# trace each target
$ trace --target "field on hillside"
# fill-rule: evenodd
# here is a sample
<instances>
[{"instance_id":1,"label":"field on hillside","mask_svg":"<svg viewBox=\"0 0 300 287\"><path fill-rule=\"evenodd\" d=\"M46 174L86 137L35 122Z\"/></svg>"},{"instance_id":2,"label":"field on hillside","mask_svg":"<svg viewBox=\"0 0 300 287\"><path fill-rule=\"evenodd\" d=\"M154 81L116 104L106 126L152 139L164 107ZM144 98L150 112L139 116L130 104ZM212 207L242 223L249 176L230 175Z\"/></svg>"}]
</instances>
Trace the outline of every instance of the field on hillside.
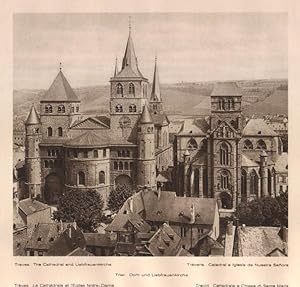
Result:
<instances>
[{"instance_id":1,"label":"field on hillside","mask_svg":"<svg viewBox=\"0 0 300 287\"><path fill-rule=\"evenodd\" d=\"M287 80L257 80L255 81L237 81L238 85L243 89L243 110L246 115L250 115L255 114L259 115L270 114L288 114L288 95ZM213 88L214 82L201 82L197 83L161 84L161 91L164 102L165 111L170 115L179 115L183 116L190 115L206 115L210 113L210 94ZM100 86L85 87L74 89L81 101L81 108L82 112L90 114L107 114L109 111L109 95L110 89L108 85ZM38 105L40 99L46 90L14 90L13 97L14 129L23 129L23 123L26 118L32 104Z\"/></svg>"}]
</instances>

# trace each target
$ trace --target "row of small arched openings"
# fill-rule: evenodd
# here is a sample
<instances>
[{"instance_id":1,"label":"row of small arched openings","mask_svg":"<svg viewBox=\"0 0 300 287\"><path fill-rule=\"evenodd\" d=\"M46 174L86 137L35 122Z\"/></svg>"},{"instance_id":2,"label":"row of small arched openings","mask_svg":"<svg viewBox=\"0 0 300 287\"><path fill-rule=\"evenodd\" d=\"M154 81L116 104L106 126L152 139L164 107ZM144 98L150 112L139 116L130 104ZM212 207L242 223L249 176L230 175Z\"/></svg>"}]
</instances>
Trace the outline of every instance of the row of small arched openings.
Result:
<instances>
[{"instance_id":1,"label":"row of small arched openings","mask_svg":"<svg viewBox=\"0 0 300 287\"><path fill-rule=\"evenodd\" d=\"M128 112L132 113L130 112L134 113L132 112L137 112L137 110L136 105L133 104L129 106L128 111ZM123 112L123 106L120 104L119 104L115 106L115 112Z\"/></svg>"},{"instance_id":2,"label":"row of small arched openings","mask_svg":"<svg viewBox=\"0 0 300 287\"><path fill-rule=\"evenodd\" d=\"M113 165L113 169L116 170L133 170L133 162L128 162L118 161L120 162L115 161Z\"/></svg>"},{"instance_id":3,"label":"row of small arched openings","mask_svg":"<svg viewBox=\"0 0 300 287\"><path fill-rule=\"evenodd\" d=\"M49 104L45 106L45 113L51 113L53 112L53 108L52 105ZM57 108L57 112L60 113L65 113L66 109L64 105L59 105ZM71 112L73 113L75 112L75 108L73 105L71 108ZM76 112L79 112L79 106L76 106Z\"/></svg>"},{"instance_id":4,"label":"row of small arched openings","mask_svg":"<svg viewBox=\"0 0 300 287\"><path fill-rule=\"evenodd\" d=\"M256 143L255 149L260 150L266 150L267 148L265 141L261 139L259 139ZM243 149L249 150L253 150L254 148L254 146L252 142L248 139L246 140L245 140L243 145Z\"/></svg>"}]
</instances>

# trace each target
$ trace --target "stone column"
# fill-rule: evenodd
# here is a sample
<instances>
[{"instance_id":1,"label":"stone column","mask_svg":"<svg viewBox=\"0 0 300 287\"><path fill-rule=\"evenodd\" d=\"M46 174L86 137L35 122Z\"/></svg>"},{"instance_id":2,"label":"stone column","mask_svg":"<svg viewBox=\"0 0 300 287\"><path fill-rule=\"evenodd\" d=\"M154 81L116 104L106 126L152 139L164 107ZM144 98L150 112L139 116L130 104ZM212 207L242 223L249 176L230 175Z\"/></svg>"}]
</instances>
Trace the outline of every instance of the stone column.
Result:
<instances>
[{"instance_id":1,"label":"stone column","mask_svg":"<svg viewBox=\"0 0 300 287\"><path fill-rule=\"evenodd\" d=\"M199 171L199 197L201 197L202 199L203 195L203 167L201 164Z\"/></svg>"}]
</instances>

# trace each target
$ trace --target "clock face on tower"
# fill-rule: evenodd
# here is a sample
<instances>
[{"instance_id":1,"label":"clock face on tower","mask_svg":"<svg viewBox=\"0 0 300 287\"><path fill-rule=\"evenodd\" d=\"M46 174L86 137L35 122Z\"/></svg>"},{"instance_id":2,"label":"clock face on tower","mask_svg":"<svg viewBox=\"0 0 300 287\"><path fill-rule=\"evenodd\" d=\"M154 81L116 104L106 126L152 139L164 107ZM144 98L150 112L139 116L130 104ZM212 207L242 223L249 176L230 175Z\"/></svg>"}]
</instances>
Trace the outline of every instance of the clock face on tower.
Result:
<instances>
[{"instance_id":1,"label":"clock face on tower","mask_svg":"<svg viewBox=\"0 0 300 287\"><path fill-rule=\"evenodd\" d=\"M129 128L131 124L130 118L127 116L122 116L119 121L120 127L123 128Z\"/></svg>"}]
</instances>

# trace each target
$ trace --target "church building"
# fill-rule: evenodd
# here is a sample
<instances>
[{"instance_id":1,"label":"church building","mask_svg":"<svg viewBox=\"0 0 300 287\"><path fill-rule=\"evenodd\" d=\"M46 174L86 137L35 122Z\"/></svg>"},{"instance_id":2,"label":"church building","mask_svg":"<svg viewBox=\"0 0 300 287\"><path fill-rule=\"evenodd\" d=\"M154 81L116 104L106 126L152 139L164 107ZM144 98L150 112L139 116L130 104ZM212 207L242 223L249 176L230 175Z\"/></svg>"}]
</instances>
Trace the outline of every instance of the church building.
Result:
<instances>
[{"instance_id":1,"label":"church building","mask_svg":"<svg viewBox=\"0 0 300 287\"><path fill-rule=\"evenodd\" d=\"M110 79L110 101L109 106L110 116L86 116L81 113L81 102L65 77L61 69L50 87L40 100L39 113L33 104L25 125L26 130L25 151L26 181L28 197L41 198L50 204L56 204L59 198L65 190L79 190L96 189L106 202L110 191L118 186L126 185L130 188L137 189L141 187L156 188L156 178L158 172L167 168L171 164L172 148L169 142L169 121L163 110L158 73L158 67L156 59L151 93L148 97L149 83L139 69L130 29L120 72L116 63L114 74Z\"/></svg>"}]
</instances>

